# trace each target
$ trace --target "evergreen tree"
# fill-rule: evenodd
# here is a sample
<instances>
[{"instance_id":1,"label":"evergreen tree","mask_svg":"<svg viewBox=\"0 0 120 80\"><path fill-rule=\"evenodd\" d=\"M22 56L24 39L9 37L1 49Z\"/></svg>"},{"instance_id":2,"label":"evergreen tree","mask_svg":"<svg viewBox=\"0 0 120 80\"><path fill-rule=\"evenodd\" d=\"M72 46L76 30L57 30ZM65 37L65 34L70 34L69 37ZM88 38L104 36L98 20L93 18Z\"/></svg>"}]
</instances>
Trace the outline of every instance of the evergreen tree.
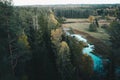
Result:
<instances>
[{"instance_id":1,"label":"evergreen tree","mask_svg":"<svg viewBox=\"0 0 120 80\"><path fill-rule=\"evenodd\" d=\"M82 61L82 55L83 43L78 41L73 37L74 38L68 37L67 41L70 49L71 56L70 59L71 57L71 62L75 70L74 73L74 78L75 80L79 80L81 77L80 68ZM73 48L73 46L74 46L74 47Z\"/></svg>"},{"instance_id":2,"label":"evergreen tree","mask_svg":"<svg viewBox=\"0 0 120 80\"><path fill-rule=\"evenodd\" d=\"M33 63L31 63L32 69L31 67L32 74L30 74L31 76L30 75L30 80L39 79L45 80L52 79L56 80L57 76L57 71L55 62L54 53L52 50L51 38L50 34L51 36L51 29L48 28L48 15L45 13L43 12L38 15L37 13L36 17L32 17L34 18L33 20L33 24L35 25L30 26L29 39L31 49L32 53L32 58L31 62Z\"/></svg>"},{"instance_id":3,"label":"evergreen tree","mask_svg":"<svg viewBox=\"0 0 120 80\"><path fill-rule=\"evenodd\" d=\"M120 7L118 7L118 9L116 11L116 19L119 19L120 21Z\"/></svg>"},{"instance_id":4,"label":"evergreen tree","mask_svg":"<svg viewBox=\"0 0 120 80\"><path fill-rule=\"evenodd\" d=\"M15 28L13 28L13 23L12 25L13 17L12 19L13 15L13 7L11 6L11 2L9 1L0 1L0 45L1 43L0 48L0 58L1 56L0 61L0 68L1 66L0 70L1 80L7 80L8 78L11 79L11 78L14 74L14 63L12 57L13 59L13 51L12 46L15 40L15 33L11 31Z\"/></svg>"},{"instance_id":5,"label":"evergreen tree","mask_svg":"<svg viewBox=\"0 0 120 80\"><path fill-rule=\"evenodd\" d=\"M119 43L120 39L120 35L119 37L120 31L119 32L120 28L120 25L119 14L117 14L116 20L114 21L110 24L110 28L108 30L110 37L110 42L112 43L111 48L112 49L110 54L109 57L110 61L109 66L108 76L108 80L115 80L116 79L115 70L116 67L114 66L119 65L120 58L119 60L120 53L119 55L120 49L120 41ZM119 8L117 11L117 13L119 13L120 12Z\"/></svg>"},{"instance_id":6,"label":"evergreen tree","mask_svg":"<svg viewBox=\"0 0 120 80\"><path fill-rule=\"evenodd\" d=\"M73 67L71 63L70 56L69 48L66 42L64 41L63 40L60 44L59 53L57 53L58 57L57 55L57 61L56 59L58 67L58 68L60 75L60 79L63 80L72 80L73 78Z\"/></svg>"},{"instance_id":7,"label":"evergreen tree","mask_svg":"<svg viewBox=\"0 0 120 80\"><path fill-rule=\"evenodd\" d=\"M13 80L19 76L19 77L23 75L20 74L23 74L24 70L24 68L20 68L20 66L24 66L27 59L29 58L27 53L29 53L29 43L27 41L27 37L24 32L24 28L23 30L20 24L19 25L20 19L17 13L13 11L15 10L14 9L11 4L11 1L5 0L7 1L0 2L0 41L1 47L0 45L1 59L0 61L1 65L0 72L1 80L9 80L7 79L11 80L11 79Z\"/></svg>"},{"instance_id":8,"label":"evergreen tree","mask_svg":"<svg viewBox=\"0 0 120 80\"><path fill-rule=\"evenodd\" d=\"M109 27L110 41L111 41L112 45L111 45L111 48L112 50L111 50L111 53L110 52L109 59L110 59L110 64L109 64L109 72L108 72L108 78L109 78L109 80L115 80L115 67L116 65L119 65L117 62L119 62L120 60L119 60L119 56L120 56L119 52L120 52L120 42L119 41L120 41L120 36L119 35L120 34L120 31L119 30L120 30L120 22L119 21L115 21L111 23L110 28ZM112 78L110 78L111 76ZM117 64L116 63L117 63Z\"/></svg>"},{"instance_id":9,"label":"evergreen tree","mask_svg":"<svg viewBox=\"0 0 120 80\"><path fill-rule=\"evenodd\" d=\"M89 27L89 31L94 32L98 31L97 30L97 27L96 22L95 24L94 22L90 24Z\"/></svg>"}]
</instances>

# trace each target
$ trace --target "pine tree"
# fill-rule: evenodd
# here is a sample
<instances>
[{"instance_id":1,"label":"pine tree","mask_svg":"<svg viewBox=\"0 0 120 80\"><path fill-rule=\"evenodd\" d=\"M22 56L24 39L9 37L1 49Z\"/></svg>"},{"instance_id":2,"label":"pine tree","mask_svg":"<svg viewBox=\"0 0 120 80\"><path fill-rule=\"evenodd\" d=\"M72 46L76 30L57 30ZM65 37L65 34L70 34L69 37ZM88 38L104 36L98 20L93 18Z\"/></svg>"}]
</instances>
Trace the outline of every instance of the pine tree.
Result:
<instances>
[{"instance_id":1,"label":"pine tree","mask_svg":"<svg viewBox=\"0 0 120 80\"><path fill-rule=\"evenodd\" d=\"M120 14L117 14L116 20L115 20L110 24L110 28L108 30L110 37L110 42L112 43L111 46L111 54L110 52L109 57L110 63L108 64L109 68L108 73L108 80L115 80L116 78L115 69L116 67L114 66L119 65L120 58L119 60L120 53L119 55L120 49L120 41L119 43L120 39L120 35L119 37L120 31L120 24L119 15ZM120 11L118 8L117 13L118 13L119 13Z\"/></svg>"},{"instance_id":2,"label":"pine tree","mask_svg":"<svg viewBox=\"0 0 120 80\"><path fill-rule=\"evenodd\" d=\"M34 22L33 23L29 28L30 28L29 31L30 29L29 33L29 37L28 37L32 53L32 58L31 62L32 70L31 69L32 73L33 74L29 74L31 75L30 78L31 80L35 79L39 79L46 80L52 79L56 80L57 76L56 67L54 59L55 59L54 56L54 52L52 51L51 36L50 37L51 33L51 29L48 28L48 16L44 11L42 12L38 15L39 14L34 15L36 16L32 18L35 18L30 22Z\"/></svg>"},{"instance_id":3,"label":"pine tree","mask_svg":"<svg viewBox=\"0 0 120 80\"><path fill-rule=\"evenodd\" d=\"M13 31L13 26L12 28L13 24L12 25L13 17L12 19L13 15L13 7L11 6L11 2L9 1L1 1L0 4L0 41L1 47L0 45L1 58L0 63L1 61L1 67L0 69L2 73L0 73L2 77L0 78L6 80L5 78L8 77L8 78L12 76L9 76L12 74L13 76L14 72L14 66L15 66L12 57L13 59L13 50L12 46L15 40L16 40L15 37L15 33L11 31Z\"/></svg>"},{"instance_id":4,"label":"pine tree","mask_svg":"<svg viewBox=\"0 0 120 80\"><path fill-rule=\"evenodd\" d=\"M0 45L1 58L0 63L1 61L1 67L0 69L2 73L0 73L2 75L1 80L6 80L10 79L14 80L14 79L16 76L18 72L19 74L18 69L21 69L17 67L19 66L18 65L22 63L23 64L26 60L27 58L25 57L29 55L27 53L30 53L28 52L29 46L29 45L27 41L27 37L24 33L24 28L23 30L19 23L20 19L17 13L14 12L14 9L12 5L11 6L11 1L7 1L9 0L1 2L0 3L0 41L1 47ZM23 70L22 68L21 70Z\"/></svg>"}]
</instances>

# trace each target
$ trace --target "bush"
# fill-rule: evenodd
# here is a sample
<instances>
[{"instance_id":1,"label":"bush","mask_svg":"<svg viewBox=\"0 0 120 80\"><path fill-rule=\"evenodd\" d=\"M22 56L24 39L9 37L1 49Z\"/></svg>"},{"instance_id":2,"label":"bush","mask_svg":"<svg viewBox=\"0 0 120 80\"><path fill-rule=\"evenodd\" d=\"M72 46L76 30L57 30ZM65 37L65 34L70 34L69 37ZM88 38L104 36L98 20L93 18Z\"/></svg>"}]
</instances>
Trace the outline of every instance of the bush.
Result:
<instances>
[{"instance_id":1,"label":"bush","mask_svg":"<svg viewBox=\"0 0 120 80\"><path fill-rule=\"evenodd\" d=\"M66 18L64 17L58 17L57 19L59 23L64 23L65 20L66 22Z\"/></svg>"},{"instance_id":2,"label":"bush","mask_svg":"<svg viewBox=\"0 0 120 80\"><path fill-rule=\"evenodd\" d=\"M94 32L98 31L97 30L97 25L95 23L91 23L89 27L89 31Z\"/></svg>"},{"instance_id":3,"label":"bush","mask_svg":"<svg viewBox=\"0 0 120 80\"><path fill-rule=\"evenodd\" d=\"M104 24L100 27L106 29L109 27L107 24Z\"/></svg>"},{"instance_id":4,"label":"bush","mask_svg":"<svg viewBox=\"0 0 120 80\"><path fill-rule=\"evenodd\" d=\"M104 17L107 19L105 20L111 20L109 16Z\"/></svg>"}]
</instances>

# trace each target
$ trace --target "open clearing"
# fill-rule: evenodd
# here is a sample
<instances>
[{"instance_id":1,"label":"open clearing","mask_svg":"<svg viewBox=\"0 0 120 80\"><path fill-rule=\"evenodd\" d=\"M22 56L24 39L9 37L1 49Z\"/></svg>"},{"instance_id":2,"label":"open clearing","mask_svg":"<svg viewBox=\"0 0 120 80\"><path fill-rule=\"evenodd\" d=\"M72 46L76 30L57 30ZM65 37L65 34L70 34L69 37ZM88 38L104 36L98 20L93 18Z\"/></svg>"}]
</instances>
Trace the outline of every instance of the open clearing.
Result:
<instances>
[{"instance_id":1,"label":"open clearing","mask_svg":"<svg viewBox=\"0 0 120 80\"><path fill-rule=\"evenodd\" d=\"M63 25L61 26L68 28L72 28L74 33L77 34L79 34L86 38L90 43L95 45L95 53L98 53L98 55L103 55L101 56L108 57L106 56L110 53L109 40L109 36L104 29L100 27L98 28L98 32L91 32L88 30L89 28L90 23L89 23L88 19L67 19ZM109 25L109 22L102 20L100 21L99 22L99 26L103 26L101 25L105 24Z\"/></svg>"},{"instance_id":2,"label":"open clearing","mask_svg":"<svg viewBox=\"0 0 120 80\"><path fill-rule=\"evenodd\" d=\"M66 23L62 25L65 27L68 27L73 29L87 33L92 36L100 40L101 40L105 43L109 41L109 36L106 32L105 30L100 27L98 28L98 32L92 32L88 31L90 23L89 23L88 19L68 19L64 22ZM108 24L110 23L104 20L100 20L99 22L98 20L99 26L102 26L104 24L110 25Z\"/></svg>"}]
</instances>

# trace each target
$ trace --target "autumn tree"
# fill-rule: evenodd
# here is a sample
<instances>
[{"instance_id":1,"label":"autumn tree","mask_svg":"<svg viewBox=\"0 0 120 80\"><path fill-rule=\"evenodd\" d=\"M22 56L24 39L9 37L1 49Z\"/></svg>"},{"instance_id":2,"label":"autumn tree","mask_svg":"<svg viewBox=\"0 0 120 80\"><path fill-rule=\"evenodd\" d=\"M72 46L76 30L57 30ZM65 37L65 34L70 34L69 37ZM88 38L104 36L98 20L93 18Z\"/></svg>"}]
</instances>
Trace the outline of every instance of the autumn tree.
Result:
<instances>
[{"instance_id":1,"label":"autumn tree","mask_svg":"<svg viewBox=\"0 0 120 80\"><path fill-rule=\"evenodd\" d=\"M92 24L95 19L95 17L93 16L89 16L88 21L89 19L90 24L91 22Z\"/></svg>"},{"instance_id":2,"label":"autumn tree","mask_svg":"<svg viewBox=\"0 0 120 80\"><path fill-rule=\"evenodd\" d=\"M94 69L93 71L93 69L94 65L93 67L93 62L92 58L88 55L87 54L83 54L82 59L81 65L80 68L82 75L85 80L88 80L92 77Z\"/></svg>"},{"instance_id":3,"label":"autumn tree","mask_svg":"<svg viewBox=\"0 0 120 80\"><path fill-rule=\"evenodd\" d=\"M51 29L55 29L59 27L60 25L57 20L53 12L51 11L53 10L49 10L49 14L47 15L49 15L48 20L48 27Z\"/></svg>"},{"instance_id":4,"label":"autumn tree","mask_svg":"<svg viewBox=\"0 0 120 80\"><path fill-rule=\"evenodd\" d=\"M98 27L99 27L99 24L97 18L96 18L93 16L89 16L88 21L89 19L90 24L89 27L89 31L94 32L96 32Z\"/></svg>"},{"instance_id":5,"label":"autumn tree","mask_svg":"<svg viewBox=\"0 0 120 80\"><path fill-rule=\"evenodd\" d=\"M68 44L64 41L62 41L62 37L63 33L60 27L59 29L53 30L51 32L51 37L53 45L54 51L55 51L56 59L56 64L59 72L60 78L60 80L67 80L65 79L72 80L73 79L73 75L74 71L73 67L71 63L71 58L69 57L71 57Z\"/></svg>"},{"instance_id":6,"label":"autumn tree","mask_svg":"<svg viewBox=\"0 0 120 80\"><path fill-rule=\"evenodd\" d=\"M57 58L56 63L57 61L58 68L60 75L61 80L68 80L66 79L71 80L72 80L73 70L72 64L71 63L70 56L69 47L66 42L62 41L60 44L59 53L57 53Z\"/></svg>"},{"instance_id":7,"label":"autumn tree","mask_svg":"<svg viewBox=\"0 0 120 80\"><path fill-rule=\"evenodd\" d=\"M78 41L77 41L75 37L67 37L66 40L69 46L70 50L71 58L71 62L74 68L74 78L75 80L79 80L80 78L80 67L82 60L82 55L83 43Z\"/></svg>"}]
</instances>

